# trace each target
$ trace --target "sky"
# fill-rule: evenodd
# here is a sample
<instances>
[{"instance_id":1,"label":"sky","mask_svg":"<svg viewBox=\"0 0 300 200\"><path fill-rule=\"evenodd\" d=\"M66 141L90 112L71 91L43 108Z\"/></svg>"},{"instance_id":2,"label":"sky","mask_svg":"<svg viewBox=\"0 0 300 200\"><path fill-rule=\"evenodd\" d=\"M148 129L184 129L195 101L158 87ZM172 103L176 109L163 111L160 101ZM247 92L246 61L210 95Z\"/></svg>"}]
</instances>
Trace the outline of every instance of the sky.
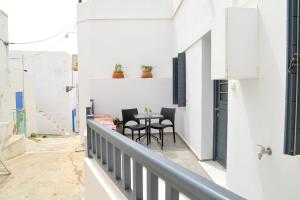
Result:
<instances>
[{"instance_id":1,"label":"sky","mask_svg":"<svg viewBox=\"0 0 300 200\"><path fill-rule=\"evenodd\" d=\"M19 43L35 41L50 37L66 29L66 31L57 37L47 41L39 43L26 45L10 45L10 50L18 50L41 51L49 49L49 51L64 51L70 53L70 54L77 53L76 27L71 30L72 26L71 24L75 24L78 0L0 0L0 9L8 15L9 37L9 41ZM74 33L70 33L68 38L64 37L65 33L69 30ZM70 27L67 31L67 27Z\"/></svg>"}]
</instances>

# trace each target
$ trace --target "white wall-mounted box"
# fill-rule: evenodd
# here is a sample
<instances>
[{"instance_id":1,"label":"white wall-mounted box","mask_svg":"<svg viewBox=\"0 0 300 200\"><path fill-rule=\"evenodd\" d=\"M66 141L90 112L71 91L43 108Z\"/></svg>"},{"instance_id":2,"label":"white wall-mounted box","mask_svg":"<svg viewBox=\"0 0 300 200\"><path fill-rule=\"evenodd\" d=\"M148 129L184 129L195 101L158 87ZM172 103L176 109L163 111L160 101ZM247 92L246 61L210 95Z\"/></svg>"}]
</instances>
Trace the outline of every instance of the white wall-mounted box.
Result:
<instances>
[{"instance_id":1,"label":"white wall-mounted box","mask_svg":"<svg viewBox=\"0 0 300 200\"><path fill-rule=\"evenodd\" d=\"M211 78L214 80L228 80L251 79L258 78L258 29L257 8L247 8L229 7L231 8L226 8L216 16L212 28L212 55Z\"/></svg>"}]
</instances>

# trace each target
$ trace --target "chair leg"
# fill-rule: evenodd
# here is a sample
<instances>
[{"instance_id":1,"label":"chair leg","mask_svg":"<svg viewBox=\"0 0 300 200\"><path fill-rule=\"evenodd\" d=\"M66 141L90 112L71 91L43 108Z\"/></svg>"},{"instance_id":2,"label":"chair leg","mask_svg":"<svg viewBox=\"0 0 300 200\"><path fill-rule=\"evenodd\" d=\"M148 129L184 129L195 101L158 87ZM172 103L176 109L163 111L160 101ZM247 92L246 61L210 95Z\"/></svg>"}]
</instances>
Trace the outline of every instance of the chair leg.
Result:
<instances>
[{"instance_id":1,"label":"chair leg","mask_svg":"<svg viewBox=\"0 0 300 200\"><path fill-rule=\"evenodd\" d=\"M139 129L138 133L139 137L139 142L140 140L141 135L140 137L140 135L141 131Z\"/></svg>"},{"instance_id":2,"label":"chair leg","mask_svg":"<svg viewBox=\"0 0 300 200\"><path fill-rule=\"evenodd\" d=\"M132 140L134 140L134 130L132 130Z\"/></svg>"},{"instance_id":3,"label":"chair leg","mask_svg":"<svg viewBox=\"0 0 300 200\"><path fill-rule=\"evenodd\" d=\"M162 139L161 136L161 129L159 129L159 139L161 140Z\"/></svg>"},{"instance_id":4,"label":"chair leg","mask_svg":"<svg viewBox=\"0 0 300 200\"><path fill-rule=\"evenodd\" d=\"M173 125L173 135L174 143L176 143L175 134L175 127Z\"/></svg>"},{"instance_id":5,"label":"chair leg","mask_svg":"<svg viewBox=\"0 0 300 200\"><path fill-rule=\"evenodd\" d=\"M122 132L124 136L125 134L125 129L123 125L123 131Z\"/></svg>"},{"instance_id":6,"label":"chair leg","mask_svg":"<svg viewBox=\"0 0 300 200\"><path fill-rule=\"evenodd\" d=\"M161 139L162 137L161 142L161 149L163 149L164 143L163 134L164 136L163 131L162 129L161 132Z\"/></svg>"}]
</instances>

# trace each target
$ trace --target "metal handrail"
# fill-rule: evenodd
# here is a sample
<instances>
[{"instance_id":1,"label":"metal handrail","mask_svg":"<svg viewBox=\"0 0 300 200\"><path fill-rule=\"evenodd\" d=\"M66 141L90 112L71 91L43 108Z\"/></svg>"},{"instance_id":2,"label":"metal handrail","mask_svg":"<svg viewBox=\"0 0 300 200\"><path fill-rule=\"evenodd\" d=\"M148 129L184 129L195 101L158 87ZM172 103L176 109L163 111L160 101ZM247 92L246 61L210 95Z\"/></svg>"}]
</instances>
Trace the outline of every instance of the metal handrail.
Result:
<instances>
[{"instance_id":1,"label":"metal handrail","mask_svg":"<svg viewBox=\"0 0 300 200\"><path fill-rule=\"evenodd\" d=\"M152 200L158 199L158 177L165 181L166 189L166 199L171 200L179 199L179 193L182 193L190 199L203 200L218 199L225 200L239 200L243 198L227 190L191 171L186 169L171 161L166 159L141 145L120 134L118 134L110 129L91 119L87 119L87 143L88 157L97 160L97 162L107 173L126 196L129 199L143 199L143 176L142 169L144 166L147 170L147 199ZM131 168L133 168L133 180L134 186L131 190ZM130 157L133 161L133 166L130 165ZM123 177L121 177L121 169L123 172Z\"/></svg>"}]
</instances>

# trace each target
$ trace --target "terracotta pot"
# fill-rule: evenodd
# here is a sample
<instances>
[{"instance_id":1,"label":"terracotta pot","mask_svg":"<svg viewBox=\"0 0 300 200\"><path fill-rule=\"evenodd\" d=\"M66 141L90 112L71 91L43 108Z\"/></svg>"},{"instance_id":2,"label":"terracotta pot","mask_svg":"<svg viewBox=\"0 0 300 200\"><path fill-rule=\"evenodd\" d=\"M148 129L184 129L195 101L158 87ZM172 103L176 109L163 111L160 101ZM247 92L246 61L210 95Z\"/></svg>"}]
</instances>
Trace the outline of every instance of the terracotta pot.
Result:
<instances>
[{"instance_id":1,"label":"terracotta pot","mask_svg":"<svg viewBox=\"0 0 300 200\"><path fill-rule=\"evenodd\" d=\"M142 74L141 78L152 78L153 77L152 72L147 71L143 71Z\"/></svg>"},{"instance_id":2,"label":"terracotta pot","mask_svg":"<svg viewBox=\"0 0 300 200\"><path fill-rule=\"evenodd\" d=\"M115 79L120 79L124 78L124 74L123 71L114 71L113 74L112 78L113 77Z\"/></svg>"}]
</instances>

